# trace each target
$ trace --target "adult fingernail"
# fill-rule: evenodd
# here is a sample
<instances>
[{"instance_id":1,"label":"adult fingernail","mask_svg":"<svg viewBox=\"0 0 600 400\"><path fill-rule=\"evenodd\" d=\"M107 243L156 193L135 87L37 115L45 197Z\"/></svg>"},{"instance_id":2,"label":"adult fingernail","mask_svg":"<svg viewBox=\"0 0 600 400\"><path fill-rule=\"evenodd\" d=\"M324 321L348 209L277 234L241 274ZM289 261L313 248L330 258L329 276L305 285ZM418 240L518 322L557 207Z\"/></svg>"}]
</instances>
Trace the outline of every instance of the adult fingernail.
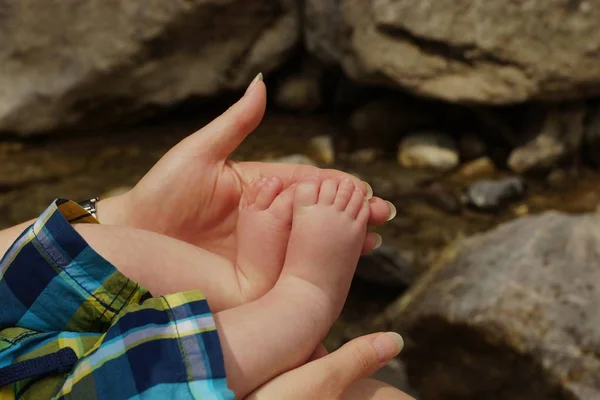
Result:
<instances>
[{"instance_id":1,"label":"adult fingernail","mask_svg":"<svg viewBox=\"0 0 600 400\"><path fill-rule=\"evenodd\" d=\"M366 199L368 200L372 198L374 193L373 194L373 190L369 183L363 181L367 190Z\"/></svg>"},{"instance_id":2,"label":"adult fingernail","mask_svg":"<svg viewBox=\"0 0 600 400\"><path fill-rule=\"evenodd\" d=\"M263 80L263 74L261 73L259 73L253 80L248 87L244 95L245 95L251 92L258 82Z\"/></svg>"},{"instance_id":3,"label":"adult fingernail","mask_svg":"<svg viewBox=\"0 0 600 400\"><path fill-rule=\"evenodd\" d=\"M372 233L374 238L374 245L373 249L377 249L378 248L382 245L382 240L383 242L382 236L377 233Z\"/></svg>"},{"instance_id":4,"label":"adult fingernail","mask_svg":"<svg viewBox=\"0 0 600 400\"><path fill-rule=\"evenodd\" d=\"M399 354L402 350L404 346L404 342L402 336L395 332L387 332L379 335L371 342L376 351L378 356L378 360L382 363L386 363Z\"/></svg>"},{"instance_id":5,"label":"adult fingernail","mask_svg":"<svg viewBox=\"0 0 600 400\"><path fill-rule=\"evenodd\" d=\"M385 201L388 206L389 210L389 215L387 221L394 219L397 213L396 207L390 202L389 201Z\"/></svg>"}]
</instances>

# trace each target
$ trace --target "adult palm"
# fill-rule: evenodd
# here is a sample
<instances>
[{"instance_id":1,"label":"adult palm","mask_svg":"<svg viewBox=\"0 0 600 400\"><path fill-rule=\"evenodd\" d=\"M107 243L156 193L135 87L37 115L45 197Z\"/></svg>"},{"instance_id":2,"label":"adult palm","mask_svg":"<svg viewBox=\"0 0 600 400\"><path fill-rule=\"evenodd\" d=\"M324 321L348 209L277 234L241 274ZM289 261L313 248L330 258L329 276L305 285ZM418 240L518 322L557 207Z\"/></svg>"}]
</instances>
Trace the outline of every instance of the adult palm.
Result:
<instances>
[{"instance_id":1,"label":"adult palm","mask_svg":"<svg viewBox=\"0 0 600 400\"><path fill-rule=\"evenodd\" d=\"M200 130L186 138L164 155L130 192L105 202L106 209L112 208L109 214L116 217L102 222L123 224L164 234L196 245L236 262L236 229L239 201L244 190L251 181L261 176L279 176L286 186L308 177L321 177L351 178L367 192L366 186L357 179L343 172L302 165L250 162L233 163L228 157L259 124L264 114L266 105L266 88L262 80L256 80L249 88L245 96L222 115ZM382 199L372 198L371 203L371 223L380 224L387 220L391 209ZM373 248L374 238L371 234L365 244L365 249ZM99 208L99 215L102 221L103 211Z\"/></svg>"}]
</instances>

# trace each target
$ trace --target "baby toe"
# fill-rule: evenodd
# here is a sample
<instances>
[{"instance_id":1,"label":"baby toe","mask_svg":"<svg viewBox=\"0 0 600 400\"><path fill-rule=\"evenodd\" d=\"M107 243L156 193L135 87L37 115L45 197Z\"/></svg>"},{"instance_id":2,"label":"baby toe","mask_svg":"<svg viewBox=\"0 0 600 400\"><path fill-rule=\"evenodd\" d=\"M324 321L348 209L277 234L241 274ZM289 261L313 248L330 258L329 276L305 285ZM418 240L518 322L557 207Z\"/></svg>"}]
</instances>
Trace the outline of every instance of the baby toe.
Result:
<instances>
[{"instance_id":1,"label":"baby toe","mask_svg":"<svg viewBox=\"0 0 600 400\"><path fill-rule=\"evenodd\" d=\"M283 188L283 183L281 179L276 177L268 178L266 182L260 187L256 196L255 205L258 210L265 210L270 207L273 202L277 196Z\"/></svg>"},{"instance_id":2,"label":"baby toe","mask_svg":"<svg viewBox=\"0 0 600 400\"><path fill-rule=\"evenodd\" d=\"M345 209L345 213L352 218L356 218L359 212L363 206L367 202L364 193L360 189L356 188L353 192L351 197Z\"/></svg>"},{"instance_id":3,"label":"baby toe","mask_svg":"<svg viewBox=\"0 0 600 400\"><path fill-rule=\"evenodd\" d=\"M333 204L337 193L338 185L337 181L331 179L327 179L321 184L318 201L319 204L329 205Z\"/></svg>"},{"instance_id":4,"label":"baby toe","mask_svg":"<svg viewBox=\"0 0 600 400\"><path fill-rule=\"evenodd\" d=\"M317 204L319 192L319 182L316 180L308 180L300 183L298 185L295 192L294 203L295 207L304 207L311 206Z\"/></svg>"},{"instance_id":5,"label":"baby toe","mask_svg":"<svg viewBox=\"0 0 600 400\"><path fill-rule=\"evenodd\" d=\"M351 180L346 178L339 184L337 192L334 200L334 204L338 210L343 211L346 207L355 189L355 185L353 184Z\"/></svg>"},{"instance_id":6,"label":"baby toe","mask_svg":"<svg viewBox=\"0 0 600 400\"><path fill-rule=\"evenodd\" d=\"M294 196L296 188L296 185L293 185L284 190L276 196L272 203L268 209L270 213L280 220L289 220L291 223L293 211Z\"/></svg>"}]
</instances>

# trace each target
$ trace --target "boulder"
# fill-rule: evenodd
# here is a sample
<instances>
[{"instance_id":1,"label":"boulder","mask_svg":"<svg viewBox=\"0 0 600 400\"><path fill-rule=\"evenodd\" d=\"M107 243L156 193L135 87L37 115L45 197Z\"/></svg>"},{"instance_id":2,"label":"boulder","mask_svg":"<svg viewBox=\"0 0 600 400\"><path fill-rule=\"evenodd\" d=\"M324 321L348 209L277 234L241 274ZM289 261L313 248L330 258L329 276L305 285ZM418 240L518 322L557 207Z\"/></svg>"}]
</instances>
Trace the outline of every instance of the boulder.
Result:
<instances>
[{"instance_id":1,"label":"boulder","mask_svg":"<svg viewBox=\"0 0 600 400\"><path fill-rule=\"evenodd\" d=\"M406 362L410 383L420 394L423 400L453 399L476 399L515 400L546 399L600 399L600 237L600 216L593 214L573 216L551 211L540 215L524 217L450 247L437 265L418 281L403 297L384 312L385 329L397 330L405 335L407 346L401 358Z\"/></svg>"},{"instance_id":2,"label":"boulder","mask_svg":"<svg viewBox=\"0 0 600 400\"><path fill-rule=\"evenodd\" d=\"M0 131L28 134L84 125L103 124L116 121L130 114L171 105L193 96L213 96L233 90L243 90L258 72L268 72L283 63L299 38L298 6L296 0L260 0L249 2L241 0L170 0L32 0L25 2L0 0Z\"/></svg>"},{"instance_id":3,"label":"boulder","mask_svg":"<svg viewBox=\"0 0 600 400\"><path fill-rule=\"evenodd\" d=\"M306 0L304 31L308 50L326 62L341 66L355 81L401 88L421 96L436 98L448 101L488 104L511 104L533 99L549 100L583 98L600 94L600 65L597 61L600 50L600 8L594 2L558 0L537 1L467 0L462 1L414 0Z\"/></svg>"}]
</instances>

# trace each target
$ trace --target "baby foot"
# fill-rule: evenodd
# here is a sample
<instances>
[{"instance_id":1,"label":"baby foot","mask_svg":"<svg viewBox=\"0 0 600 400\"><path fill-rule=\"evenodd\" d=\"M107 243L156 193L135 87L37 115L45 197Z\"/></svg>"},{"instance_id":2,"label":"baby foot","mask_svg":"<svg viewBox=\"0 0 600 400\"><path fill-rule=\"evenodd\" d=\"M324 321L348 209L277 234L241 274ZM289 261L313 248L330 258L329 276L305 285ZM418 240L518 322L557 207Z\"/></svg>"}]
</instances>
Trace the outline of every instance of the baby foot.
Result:
<instances>
[{"instance_id":1,"label":"baby foot","mask_svg":"<svg viewBox=\"0 0 600 400\"><path fill-rule=\"evenodd\" d=\"M296 281L292 285L298 285L304 282L317 289L317 295L324 299L326 307L329 311L326 318L336 319L346 299L366 235L366 230L370 212L368 203L362 191L354 186L350 180L346 179L339 183L334 180L326 180L321 183L314 181L301 182L296 188L294 202L292 229L285 262L281 277L282 282L291 279Z\"/></svg>"},{"instance_id":2,"label":"baby foot","mask_svg":"<svg viewBox=\"0 0 600 400\"><path fill-rule=\"evenodd\" d=\"M262 178L252 184L244 194L240 202L240 208L237 228L238 252L236 269L242 295L243 302L254 300L260 297L273 287L279 276L284 262L291 228L293 205L294 186L282 191L283 183L279 177L272 178Z\"/></svg>"}]
</instances>

